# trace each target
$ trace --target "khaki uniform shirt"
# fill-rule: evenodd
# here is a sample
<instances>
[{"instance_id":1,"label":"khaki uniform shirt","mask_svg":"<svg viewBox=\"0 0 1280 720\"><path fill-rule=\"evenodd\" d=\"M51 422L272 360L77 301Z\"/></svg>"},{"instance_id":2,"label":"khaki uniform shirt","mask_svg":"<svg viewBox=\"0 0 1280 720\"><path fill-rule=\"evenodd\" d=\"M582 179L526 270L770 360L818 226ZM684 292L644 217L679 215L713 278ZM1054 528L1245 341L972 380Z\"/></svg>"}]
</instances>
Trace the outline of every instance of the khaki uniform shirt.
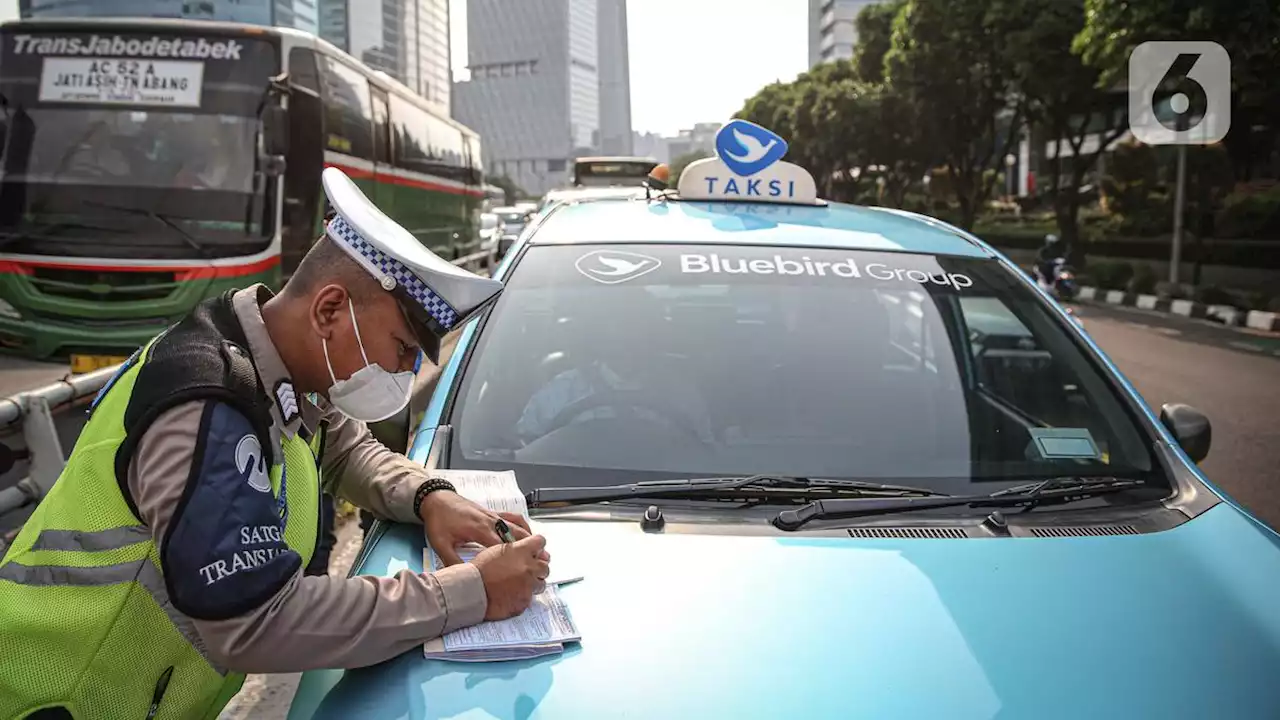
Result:
<instances>
[{"instance_id":1,"label":"khaki uniform shirt","mask_svg":"<svg viewBox=\"0 0 1280 720\"><path fill-rule=\"evenodd\" d=\"M464 563L430 575L403 570L393 578L304 576L300 566L265 603L229 619L193 621L213 657L239 672L292 672L320 668L349 668L374 664L409 650L448 631L481 622L488 603L478 569ZM314 432L322 420L329 422L321 468L329 491L382 518L407 523L420 523L411 506L416 486L427 478L425 469L376 441L364 423L347 418L322 401L317 405L293 393L287 371L265 328L259 303L260 285L236 292L232 302L264 388L270 390L284 384L289 390L272 400L272 442L278 448L280 434L292 436L304 426ZM173 521L189 481L201 481L193 465L206 402L193 402L175 406L158 417L141 438L128 470L128 486L140 515L159 544ZM215 512L215 508L197 508L193 499L182 513ZM169 582L184 581L174 577L164 568Z\"/></svg>"}]
</instances>

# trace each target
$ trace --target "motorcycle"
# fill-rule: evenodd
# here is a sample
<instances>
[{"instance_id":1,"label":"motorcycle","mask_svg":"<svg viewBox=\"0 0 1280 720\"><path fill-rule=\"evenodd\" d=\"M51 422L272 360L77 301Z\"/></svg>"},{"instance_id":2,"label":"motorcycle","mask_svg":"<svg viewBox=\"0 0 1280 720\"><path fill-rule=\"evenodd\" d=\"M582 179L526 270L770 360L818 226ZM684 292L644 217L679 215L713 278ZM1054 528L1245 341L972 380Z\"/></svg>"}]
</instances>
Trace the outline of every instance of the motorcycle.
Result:
<instances>
[{"instance_id":1,"label":"motorcycle","mask_svg":"<svg viewBox=\"0 0 1280 720\"><path fill-rule=\"evenodd\" d=\"M1073 300L1078 291L1078 287L1074 271L1067 263L1065 258L1059 257L1053 260L1051 265L1052 269L1049 278L1045 278L1041 267L1037 264L1034 269L1034 276L1038 285L1052 296L1061 301Z\"/></svg>"}]
</instances>

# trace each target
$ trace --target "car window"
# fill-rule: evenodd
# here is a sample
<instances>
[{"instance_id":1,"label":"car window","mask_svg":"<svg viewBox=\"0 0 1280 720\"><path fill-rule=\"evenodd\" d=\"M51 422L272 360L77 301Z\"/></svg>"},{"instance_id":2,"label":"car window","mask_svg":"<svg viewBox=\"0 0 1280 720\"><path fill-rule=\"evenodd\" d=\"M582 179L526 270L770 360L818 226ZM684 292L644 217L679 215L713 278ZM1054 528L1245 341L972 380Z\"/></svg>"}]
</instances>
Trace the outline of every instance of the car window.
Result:
<instances>
[{"instance_id":1,"label":"car window","mask_svg":"<svg viewBox=\"0 0 1280 720\"><path fill-rule=\"evenodd\" d=\"M1038 296L995 260L907 254L757 247L643 246L534 246L523 255L481 332L453 406L454 465L514 467L523 484L534 486L619 482L659 475L703 476L764 473L931 482L952 493L973 484L1082 474L1135 475L1154 471L1147 440L1101 371Z\"/></svg>"}]
</instances>

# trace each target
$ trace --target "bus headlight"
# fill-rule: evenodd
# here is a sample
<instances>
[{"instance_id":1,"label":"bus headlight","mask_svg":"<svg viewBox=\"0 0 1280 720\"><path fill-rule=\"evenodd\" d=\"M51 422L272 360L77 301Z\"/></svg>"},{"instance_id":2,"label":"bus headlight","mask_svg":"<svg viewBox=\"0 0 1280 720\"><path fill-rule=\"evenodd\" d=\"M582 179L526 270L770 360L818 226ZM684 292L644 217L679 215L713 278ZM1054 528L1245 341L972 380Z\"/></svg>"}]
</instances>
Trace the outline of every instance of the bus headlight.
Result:
<instances>
[{"instance_id":1,"label":"bus headlight","mask_svg":"<svg viewBox=\"0 0 1280 720\"><path fill-rule=\"evenodd\" d=\"M10 303L0 298L0 317L2 317L17 320L21 320L21 315Z\"/></svg>"}]
</instances>

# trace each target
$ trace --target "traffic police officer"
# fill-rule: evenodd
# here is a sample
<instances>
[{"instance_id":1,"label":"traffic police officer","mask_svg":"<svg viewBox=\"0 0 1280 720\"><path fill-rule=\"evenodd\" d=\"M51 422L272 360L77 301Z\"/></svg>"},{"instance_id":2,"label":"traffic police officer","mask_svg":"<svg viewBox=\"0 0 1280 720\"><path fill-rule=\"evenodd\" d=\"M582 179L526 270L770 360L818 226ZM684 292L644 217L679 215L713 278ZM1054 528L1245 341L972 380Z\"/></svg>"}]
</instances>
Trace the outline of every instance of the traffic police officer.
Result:
<instances>
[{"instance_id":1,"label":"traffic police officer","mask_svg":"<svg viewBox=\"0 0 1280 720\"><path fill-rule=\"evenodd\" d=\"M365 666L389 659L447 631L523 612L549 573L543 537L531 536L520 518L507 515L518 542L502 547L492 513L454 493L449 484L373 440L365 424L396 414L408 402L418 349L436 363L441 339L497 297L501 283L466 272L437 257L372 205L340 170L326 169L323 186L337 214L278 297L261 285L211 299L138 351L101 393L62 475L0 562L0 717L157 718L214 717L240 687L244 674ZM424 523L427 538L450 566L432 575L403 570L395 578L303 576L316 543L322 476L325 488L386 519ZM453 548L468 541L491 545L471 563L461 564Z\"/></svg>"}]
</instances>

